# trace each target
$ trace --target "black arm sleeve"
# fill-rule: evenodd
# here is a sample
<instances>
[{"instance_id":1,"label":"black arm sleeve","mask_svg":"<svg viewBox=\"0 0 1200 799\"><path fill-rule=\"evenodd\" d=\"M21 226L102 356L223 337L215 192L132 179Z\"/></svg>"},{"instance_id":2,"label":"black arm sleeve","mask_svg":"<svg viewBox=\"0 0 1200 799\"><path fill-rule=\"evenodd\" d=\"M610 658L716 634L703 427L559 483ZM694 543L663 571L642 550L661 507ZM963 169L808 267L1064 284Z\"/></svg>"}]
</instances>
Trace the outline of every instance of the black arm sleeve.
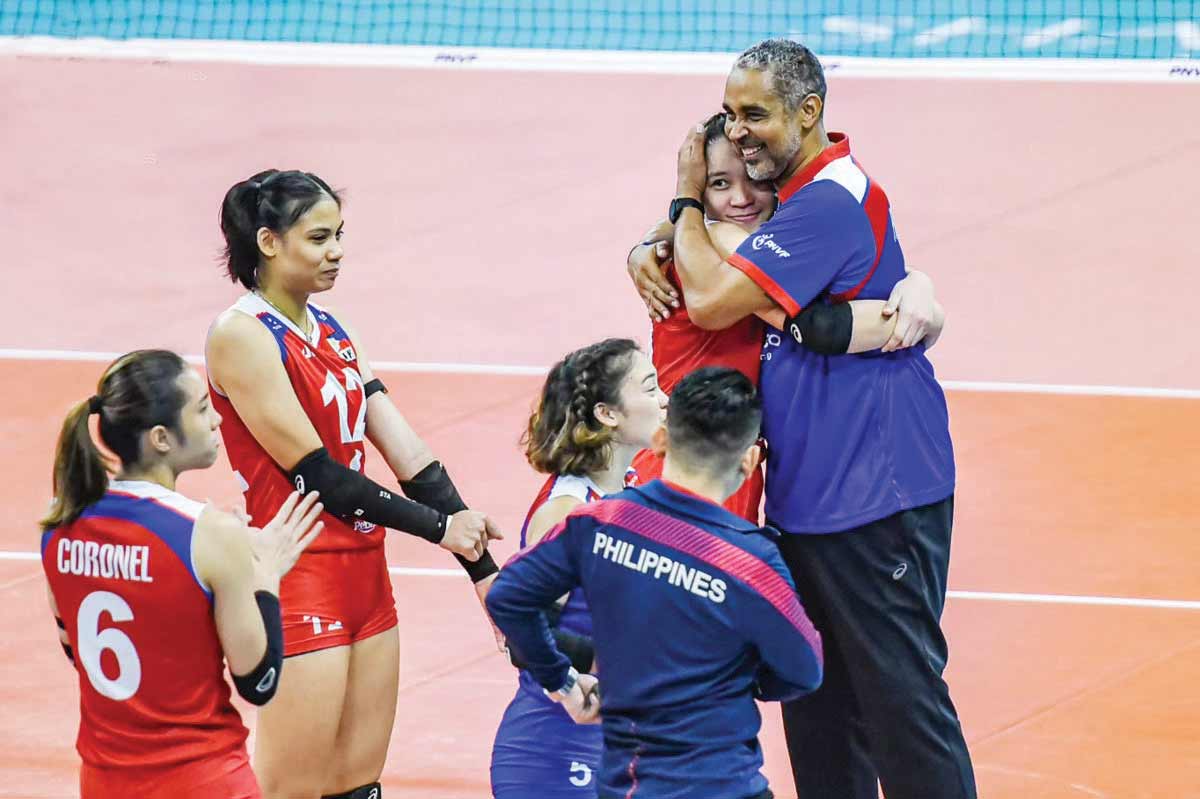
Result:
<instances>
[{"instance_id":1,"label":"black arm sleeve","mask_svg":"<svg viewBox=\"0 0 1200 799\"><path fill-rule=\"evenodd\" d=\"M260 590L255 593L255 599L262 617L267 639L266 649L260 662L252 671L244 675L232 675L235 686L240 696L256 706L266 705L276 692L282 667L283 653L283 640L279 599L268 591Z\"/></svg>"},{"instance_id":2,"label":"black arm sleeve","mask_svg":"<svg viewBox=\"0 0 1200 799\"><path fill-rule=\"evenodd\" d=\"M591 670L594 660L594 649L592 639L588 637L571 633L554 627L552 633L558 650L569 658L573 667L580 673L585 673ZM514 649L510 648L509 652L510 660L514 666L520 669L526 669L527 665L519 652Z\"/></svg>"},{"instance_id":3,"label":"black arm sleeve","mask_svg":"<svg viewBox=\"0 0 1200 799\"><path fill-rule=\"evenodd\" d=\"M558 627L564 608L556 603L542 611L552 632L558 649L571 660L572 666L581 673L591 671L594 659L594 646L591 638L564 631ZM510 660L515 667L523 670L527 667L523 656L516 650L510 647L509 652Z\"/></svg>"},{"instance_id":4,"label":"black arm sleeve","mask_svg":"<svg viewBox=\"0 0 1200 799\"><path fill-rule=\"evenodd\" d=\"M70 662L74 664L75 660L72 647L68 644L61 641L60 638L60 643L65 655ZM66 626L63 620L59 617L55 616L55 620L58 628L65 631L66 630Z\"/></svg>"},{"instance_id":5,"label":"black arm sleeve","mask_svg":"<svg viewBox=\"0 0 1200 799\"><path fill-rule=\"evenodd\" d=\"M409 480L399 482L406 496L419 503L449 515L469 508L462 499L444 467L439 461L434 461ZM470 561L458 554L453 555L475 584L500 571L489 551L485 551L477 561Z\"/></svg>"},{"instance_id":6,"label":"black arm sleeve","mask_svg":"<svg viewBox=\"0 0 1200 799\"><path fill-rule=\"evenodd\" d=\"M776 701L783 702L798 698L812 691L811 687L790 682L780 677L769 667L762 665L757 671L753 691L754 699L765 702Z\"/></svg>"},{"instance_id":7,"label":"black arm sleeve","mask_svg":"<svg viewBox=\"0 0 1200 799\"><path fill-rule=\"evenodd\" d=\"M802 346L818 354L827 355L845 354L849 346L853 329L853 313L848 302L827 305L819 301L815 301L797 315L788 319L784 327Z\"/></svg>"},{"instance_id":8,"label":"black arm sleeve","mask_svg":"<svg viewBox=\"0 0 1200 799\"><path fill-rule=\"evenodd\" d=\"M320 492L320 500L327 512L348 521L364 520L423 538L433 543L440 543L446 532L447 516L442 512L393 494L365 476L334 461L323 446L307 455L288 473L292 482L301 493L311 490Z\"/></svg>"}]
</instances>

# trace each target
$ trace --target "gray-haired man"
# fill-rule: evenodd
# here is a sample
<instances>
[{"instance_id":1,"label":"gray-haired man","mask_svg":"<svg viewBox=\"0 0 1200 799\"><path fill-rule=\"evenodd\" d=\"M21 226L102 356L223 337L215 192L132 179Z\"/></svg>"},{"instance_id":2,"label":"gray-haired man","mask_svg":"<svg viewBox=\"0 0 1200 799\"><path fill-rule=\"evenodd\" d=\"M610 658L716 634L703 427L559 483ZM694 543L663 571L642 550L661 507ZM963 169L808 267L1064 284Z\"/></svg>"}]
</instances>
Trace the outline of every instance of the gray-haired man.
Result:
<instances>
[{"instance_id":1,"label":"gray-haired man","mask_svg":"<svg viewBox=\"0 0 1200 799\"><path fill-rule=\"evenodd\" d=\"M948 654L940 623L945 597L956 476L945 399L922 345L891 352L825 356L806 350L788 335L767 337L761 372L765 435L769 444L766 512L769 523L784 533L779 545L805 605L826 640L826 682L815 694L785 705L784 720L797 790L802 799L875 799L877 776L889 799L974 799L976 791L969 753L942 674ZM727 136L739 149L751 178L775 181L780 204L777 212L725 260L715 248L695 205L704 187L705 165L702 136L693 130L679 152L674 255L692 321L703 328L722 329L748 315L782 308L790 321L811 303L885 298L907 272L886 195L851 156L848 138L824 130L825 81L821 65L806 47L787 40L767 40L741 54L726 83L724 103Z\"/></svg>"}]
</instances>

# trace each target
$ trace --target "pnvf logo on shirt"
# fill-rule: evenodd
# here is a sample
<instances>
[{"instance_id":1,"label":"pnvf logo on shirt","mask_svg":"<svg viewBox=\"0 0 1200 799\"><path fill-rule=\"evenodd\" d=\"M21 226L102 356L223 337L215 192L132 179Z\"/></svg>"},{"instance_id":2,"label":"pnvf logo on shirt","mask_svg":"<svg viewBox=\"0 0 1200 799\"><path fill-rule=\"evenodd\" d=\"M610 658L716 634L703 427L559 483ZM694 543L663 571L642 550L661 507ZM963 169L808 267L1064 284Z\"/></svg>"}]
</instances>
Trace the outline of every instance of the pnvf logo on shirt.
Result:
<instances>
[{"instance_id":1,"label":"pnvf logo on shirt","mask_svg":"<svg viewBox=\"0 0 1200 799\"><path fill-rule=\"evenodd\" d=\"M754 236L751 243L752 249L758 251L763 249L767 249L781 258L789 258L792 254L773 240L773 234L767 233Z\"/></svg>"}]
</instances>

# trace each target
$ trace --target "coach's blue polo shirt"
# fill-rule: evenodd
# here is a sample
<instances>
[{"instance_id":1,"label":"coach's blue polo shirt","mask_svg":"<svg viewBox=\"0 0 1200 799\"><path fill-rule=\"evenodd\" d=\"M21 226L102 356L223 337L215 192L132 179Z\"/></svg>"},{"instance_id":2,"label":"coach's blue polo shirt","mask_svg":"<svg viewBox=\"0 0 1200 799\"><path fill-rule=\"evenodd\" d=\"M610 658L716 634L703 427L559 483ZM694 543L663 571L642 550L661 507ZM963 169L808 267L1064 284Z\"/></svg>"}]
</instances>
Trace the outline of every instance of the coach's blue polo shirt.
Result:
<instances>
[{"instance_id":1,"label":"coach's blue polo shirt","mask_svg":"<svg viewBox=\"0 0 1200 799\"><path fill-rule=\"evenodd\" d=\"M760 387L764 404L764 434L768 442L766 512L769 523L791 533L823 533L847 530L905 510L943 500L954 492L955 470L945 397L921 345L898 352L823 357L800 346L788 335L769 330L764 346ZM830 133L831 145L780 189L778 212L731 255L729 262L750 277L791 316L813 302L840 302L855 299L887 299L894 285L906 275L904 257L892 224L888 198L851 157L849 141L843 134Z\"/></svg>"}]
</instances>

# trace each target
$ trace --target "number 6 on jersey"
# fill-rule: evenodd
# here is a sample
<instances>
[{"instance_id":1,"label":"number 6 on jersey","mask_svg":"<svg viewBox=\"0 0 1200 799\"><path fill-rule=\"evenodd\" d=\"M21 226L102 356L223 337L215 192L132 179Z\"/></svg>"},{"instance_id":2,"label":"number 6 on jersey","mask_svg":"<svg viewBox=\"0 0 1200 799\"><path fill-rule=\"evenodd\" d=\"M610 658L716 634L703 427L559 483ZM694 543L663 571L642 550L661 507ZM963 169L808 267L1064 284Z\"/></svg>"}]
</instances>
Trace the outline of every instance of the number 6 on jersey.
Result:
<instances>
[{"instance_id":1,"label":"number 6 on jersey","mask_svg":"<svg viewBox=\"0 0 1200 799\"><path fill-rule=\"evenodd\" d=\"M78 609L76 642L80 661L93 687L102 695L117 701L126 701L136 693L141 681L141 663L133 642L125 633L115 627L99 630L100 615L107 613L113 623L133 621L133 611L126 601L116 594L108 591L94 591L85 597ZM111 651L116 657L118 669L116 677L110 679L103 671L101 657L105 650Z\"/></svg>"}]
</instances>

